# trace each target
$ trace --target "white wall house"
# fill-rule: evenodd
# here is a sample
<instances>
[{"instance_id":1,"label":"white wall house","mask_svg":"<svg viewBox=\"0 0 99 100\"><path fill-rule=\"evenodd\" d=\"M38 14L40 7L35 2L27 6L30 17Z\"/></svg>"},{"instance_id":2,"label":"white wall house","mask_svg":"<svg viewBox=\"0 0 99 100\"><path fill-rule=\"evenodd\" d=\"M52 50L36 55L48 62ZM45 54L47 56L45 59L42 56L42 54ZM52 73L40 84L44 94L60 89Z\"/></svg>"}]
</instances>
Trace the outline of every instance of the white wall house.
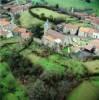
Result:
<instances>
[{"instance_id":1,"label":"white wall house","mask_svg":"<svg viewBox=\"0 0 99 100\"><path fill-rule=\"evenodd\" d=\"M63 32L67 34L68 34L68 33L72 35L76 35L77 32L79 28L77 25L69 24L65 24L63 28Z\"/></svg>"},{"instance_id":2,"label":"white wall house","mask_svg":"<svg viewBox=\"0 0 99 100\"><path fill-rule=\"evenodd\" d=\"M79 30L78 36L88 38L88 37L91 38L95 38L99 39L99 31L95 29L91 28L81 27Z\"/></svg>"}]
</instances>

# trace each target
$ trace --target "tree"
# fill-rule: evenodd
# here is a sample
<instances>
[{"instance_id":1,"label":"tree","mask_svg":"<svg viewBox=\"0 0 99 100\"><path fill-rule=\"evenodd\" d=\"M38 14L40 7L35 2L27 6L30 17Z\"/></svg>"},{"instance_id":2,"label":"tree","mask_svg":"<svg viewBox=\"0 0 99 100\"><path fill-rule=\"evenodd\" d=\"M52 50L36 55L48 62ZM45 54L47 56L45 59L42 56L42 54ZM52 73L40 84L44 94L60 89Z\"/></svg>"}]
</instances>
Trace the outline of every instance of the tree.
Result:
<instances>
[{"instance_id":1,"label":"tree","mask_svg":"<svg viewBox=\"0 0 99 100\"><path fill-rule=\"evenodd\" d=\"M89 3L92 1L90 0L84 0Z\"/></svg>"},{"instance_id":2,"label":"tree","mask_svg":"<svg viewBox=\"0 0 99 100\"><path fill-rule=\"evenodd\" d=\"M38 79L33 85L33 87L30 87L29 94L30 96L30 100L47 100L47 95L46 88L44 82Z\"/></svg>"},{"instance_id":3,"label":"tree","mask_svg":"<svg viewBox=\"0 0 99 100\"><path fill-rule=\"evenodd\" d=\"M58 9L59 8L59 4L56 4L56 8Z\"/></svg>"}]
</instances>

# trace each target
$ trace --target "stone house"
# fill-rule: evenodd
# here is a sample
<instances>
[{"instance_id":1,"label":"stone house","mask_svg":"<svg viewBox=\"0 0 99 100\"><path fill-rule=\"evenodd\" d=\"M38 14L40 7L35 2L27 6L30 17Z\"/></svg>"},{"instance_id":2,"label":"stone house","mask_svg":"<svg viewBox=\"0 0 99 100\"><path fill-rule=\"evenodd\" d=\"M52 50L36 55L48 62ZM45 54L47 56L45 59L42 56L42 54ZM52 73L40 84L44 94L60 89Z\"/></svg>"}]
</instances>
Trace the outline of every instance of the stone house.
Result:
<instances>
[{"instance_id":1,"label":"stone house","mask_svg":"<svg viewBox=\"0 0 99 100\"><path fill-rule=\"evenodd\" d=\"M78 36L87 38L87 37L91 38L95 38L99 39L99 31L93 28L83 27L82 27L79 29Z\"/></svg>"},{"instance_id":2,"label":"stone house","mask_svg":"<svg viewBox=\"0 0 99 100\"><path fill-rule=\"evenodd\" d=\"M64 24L63 29L63 33L72 35L76 35L79 29L79 26L78 25L68 24Z\"/></svg>"},{"instance_id":3,"label":"stone house","mask_svg":"<svg viewBox=\"0 0 99 100\"><path fill-rule=\"evenodd\" d=\"M68 46L68 45L73 43L72 38L71 36L65 35L61 33L51 29L50 23L47 21L44 25L44 34L42 38L42 43L47 46L56 50L57 51L59 51L66 46Z\"/></svg>"}]
</instances>

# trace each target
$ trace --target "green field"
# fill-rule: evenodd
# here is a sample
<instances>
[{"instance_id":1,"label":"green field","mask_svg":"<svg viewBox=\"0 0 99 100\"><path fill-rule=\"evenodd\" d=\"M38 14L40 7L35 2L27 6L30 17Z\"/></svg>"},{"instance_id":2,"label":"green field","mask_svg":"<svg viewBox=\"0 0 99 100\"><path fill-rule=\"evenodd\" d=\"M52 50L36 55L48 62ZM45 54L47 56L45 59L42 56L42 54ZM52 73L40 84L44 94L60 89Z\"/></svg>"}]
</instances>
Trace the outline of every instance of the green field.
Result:
<instances>
[{"instance_id":1,"label":"green field","mask_svg":"<svg viewBox=\"0 0 99 100\"><path fill-rule=\"evenodd\" d=\"M19 18L21 25L22 26L28 28L32 27L30 26L35 26L35 25L43 23L44 22L34 17L27 11L26 11L22 13L21 12L20 20Z\"/></svg>"},{"instance_id":2,"label":"green field","mask_svg":"<svg viewBox=\"0 0 99 100\"><path fill-rule=\"evenodd\" d=\"M98 100L99 98L99 91L98 87L99 89L98 85L97 87L93 85L90 81L86 81L84 82L78 86L78 87L73 90L69 96L68 100Z\"/></svg>"},{"instance_id":3,"label":"green field","mask_svg":"<svg viewBox=\"0 0 99 100\"><path fill-rule=\"evenodd\" d=\"M37 15L39 15L41 17L42 14L44 14L44 16L48 18L53 17L54 19L58 19L59 18L63 19L67 22L68 21L73 23L74 22L78 23L79 21L74 17L69 16L69 15L57 13L58 12L54 11L44 8L33 8L32 11L34 13Z\"/></svg>"},{"instance_id":4,"label":"green field","mask_svg":"<svg viewBox=\"0 0 99 100\"><path fill-rule=\"evenodd\" d=\"M93 0L93 2L92 3L88 3L83 0L44 0L48 2L48 4L53 5L59 4L59 6L65 8L69 8L73 7L79 9L83 9L88 8L86 9L91 8L94 10L94 14L95 12L98 16L99 14L99 8L98 10L99 5L99 1L97 0ZM41 2L41 0L31 0L34 2Z\"/></svg>"},{"instance_id":5,"label":"green field","mask_svg":"<svg viewBox=\"0 0 99 100\"><path fill-rule=\"evenodd\" d=\"M69 8L73 7L79 9L84 9L88 8L86 9L90 8L94 10L93 14L94 13L97 13L95 14L99 15L99 8L98 10L99 6L99 0L92 0L92 3L88 3L83 0L44 0L49 3L47 4L54 5L59 4L59 6L65 8ZM42 3L42 0L32 0L34 4L35 3ZM20 0L21 3L25 3L27 1L25 0Z\"/></svg>"},{"instance_id":6,"label":"green field","mask_svg":"<svg viewBox=\"0 0 99 100\"><path fill-rule=\"evenodd\" d=\"M85 62L85 65L89 72L92 73L99 73L99 60L94 60L96 61L91 61Z\"/></svg>"},{"instance_id":7,"label":"green field","mask_svg":"<svg viewBox=\"0 0 99 100\"><path fill-rule=\"evenodd\" d=\"M61 18L59 17L64 18L68 17L66 18L70 17L68 15L60 14L54 11L43 8L36 8L32 9L32 12L39 15L40 16L43 12L47 18L48 17L53 16L55 18Z\"/></svg>"},{"instance_id":8,"label":"green field","mask_svg":"<svg viewBox=\"0 0 99 100\"><path fill-rule=\"evenodd\" d=\"M0 88L1 86L0 91L0 98L3 98L0 100L18 100L20 98L22 100L28 100L28 99L25 92L27 92L23 89L23 85L22 87L19 82L17 82L10 70L10 68L6 62L0 62Z\"/></svg>"}]
</instances>

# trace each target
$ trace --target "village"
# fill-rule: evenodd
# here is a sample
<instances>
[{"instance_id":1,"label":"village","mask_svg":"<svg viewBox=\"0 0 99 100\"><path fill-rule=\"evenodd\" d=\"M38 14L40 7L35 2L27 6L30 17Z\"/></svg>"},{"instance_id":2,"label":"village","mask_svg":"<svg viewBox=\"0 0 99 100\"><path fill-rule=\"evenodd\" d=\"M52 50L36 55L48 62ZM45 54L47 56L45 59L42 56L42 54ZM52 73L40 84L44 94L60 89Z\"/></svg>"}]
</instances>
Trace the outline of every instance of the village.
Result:
<instances>
[{"instance_id":1,"label":"village","mask_svg":"<svg viewBox=\"0 0 99 100\"><path fill-rule=\"evenodd\" d=\"M38 43L46 46L49 47L57 52L61 52L62 49L66 47L68 47L68 53L73 52L78 52L82 50L86 50L86 52L93 53L97 55L98 57L99 53L99 27L99 18L91 15L83 14L75 12L72 12L75 16L80 17L81 17L81 21L87 21L93 26L89 27L84 27L82 26L69 23L64 23L56 24L54 30L52 28L51 22L47 19L44 24L43 31L44 32L42 37L41 39L34 37L32 32L26 28L21 26L17 26L14 22L15 18L14 17L18 12L18 14L27 10L32 6L31 3L27 3L29 4L21 5L8 5L3 8L6 9L10 9L9 15L10 13L11 20L9 20L6 18L0 17L0 37L12 38L18 35L22 38L21 39L25 41L30 39L33 38L35 42L39 42ZM17 8L17 13L16 11ZM69 49L72 48L71 50ZM86 42L87 41L89 42Z\"/></svg>"},{"instance_id":2,"label":"village","mask_svg":"<svg viewBox=\"0 0 99 100\"><path fill-rule=\"evenodd\" d=\"M86 85L87 84L86 80L88 80L88 82L95 81L94 77L93 76L98 75L99 71L99 17L94 14L90 14L83 12L78 11L71 7L68 11L68 9L64 9L60 7L56 3L56 6L47 5L38 3L34 4L32 0L27 0L26 3L22 4L17 0L13 0L15 1L10 3L4 4L0 4L0 58L0 62L1 64L4 60L7 61L12 61L10 65L10 63L7 63L12 67L12 71L16 69L22 74L17 74L19 72L15 71L19 81L20 80L23 85L26 85L35 80L34 75L37 78L42 79L43 75L45 79L42 81L46 81L46 77L45 76L50 77L52 76L47 76L47 74L53 75L54 72L55 74L56 75L66 75L67 80L72 81L76 84L76 80L79 83L85 81ZM25 72L27 70L29 69L30 73L30 76L28 76L27 72L29 71ZM30 67L30 66L34 67L34 68L33 71ZM26 68L28 65L26 64L30 64L28 69ZM20 66L24 67L23 69L20 68ZM73 87L71 88L73 88L77 85L73 85ZM18 67L21 69L20 70L16 68ZM56 99L59 100L64 100L62 99ZM58 78L55 76L56 80ZM91 79L90 76L92 76L93 77ZM38 67L36 69L35 66L36 66ZM23 70L24 69L24 71L20 71L21 70ZM30 78L28 79L28 77L32 77ZM47 81L50 83L48 79ZM31 78L34 78L34 80L32 79ZM38 72L39 76L37 74ZM33 73L34 76L32 76ZM88 76L88 78L85 77ZM18 59L19 56L19 61Z\"/></svg>"}]
</instances>

